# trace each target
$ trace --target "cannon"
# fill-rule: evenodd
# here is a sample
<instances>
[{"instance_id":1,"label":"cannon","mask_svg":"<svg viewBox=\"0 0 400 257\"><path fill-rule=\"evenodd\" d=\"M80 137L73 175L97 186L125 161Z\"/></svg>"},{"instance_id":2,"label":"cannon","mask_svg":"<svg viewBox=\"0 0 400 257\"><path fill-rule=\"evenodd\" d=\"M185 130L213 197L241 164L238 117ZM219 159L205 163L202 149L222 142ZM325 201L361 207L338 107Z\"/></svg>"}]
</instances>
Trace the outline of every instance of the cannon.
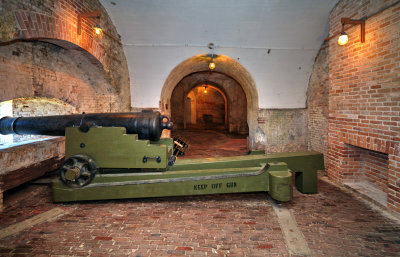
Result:
<instances>
[{"instance_id":1,"label":"cannon","mask_svg":"<svg viewBox=\"0 0 400 257\"><path fill-rule=\"evenodd\" d=\"M101 127L125 127L127 134L137 134L139 139L146 139L154 141L159 141L163 129L172 129L172 124L167 116L161 115L159 112L147 111L132 113L103 113L64 115L51 116L33 117L5 117L0 120L0 134L38 135L59 136L64 136L66 128L71 127L78 127L82 132L86 132L92 127L100 126Z\"/></svg>"},{"instance_id":2,"label":"cannon","mask_svg":"<svg viewBox=\"0 0 400 257\"><path fill-rule=\"evenodd\" d=\"M169 139L159 140L163 129L172 129L172 124L168 117L152 111L145 111L133 113L101 113L29 117L4 117L0 119L0 133L4 134L66 136L66 153L65 160L60 171L60 179L66 186L74 188L88 185L94 178L97 172L109 168L142 169L154 169L160 171L165 170L168 165L173 165L176 158L173 154L173 145Z\"/></svg>"},{"instance_id":3,"label":"cannon","mask_svg":"<svg viewBox=\"0 0 400 257\"><path fill-rule=\"evenodd\" d=\"M60 136L65 136L65 160L60 170L60 177L52 181L53 198L54 202L64 202L90 200L134 198L214 194L248 192L268 192L273 199L284 202L292 200L292 172L284 161L290 160L291 156L277 159L271 162L264 154L198 159L176 159L189 147L182 139L161 138L163 129L172 129L172 124L168 117L152 111L146 111L135 113L110 113L82 114L36 117L4 117L0 119L0 134L26 134ZM303 180L308 183L305 174Z\"/></svg>"}]
</instances>

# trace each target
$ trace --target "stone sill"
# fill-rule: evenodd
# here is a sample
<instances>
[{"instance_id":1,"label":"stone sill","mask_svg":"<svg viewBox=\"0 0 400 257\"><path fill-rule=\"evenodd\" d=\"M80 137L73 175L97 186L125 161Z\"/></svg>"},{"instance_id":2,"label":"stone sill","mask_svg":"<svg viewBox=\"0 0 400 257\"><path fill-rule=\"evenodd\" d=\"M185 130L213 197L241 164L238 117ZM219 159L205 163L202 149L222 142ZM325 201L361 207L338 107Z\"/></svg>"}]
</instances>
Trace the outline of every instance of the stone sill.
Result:
<instances>
[{"instance_id":1,"label":"stone sill","mask_svg":"<svg viewBox=\"0 0 400 257\"><path fill-rule=\"evenodd\" d=\"M64 147L65 137L51 137L53 138L48 138L36 140L29 142L27 141L17 145L0 149L0 175L5 174L3 173L11 172L15 170L33 165L52 158L62 158L65 152Z\"/></svg>"},{"instance_id":2,"label":"stone sill","mask_svg":"<svg viewBox=\"0 0 400 257\"><path fill-rule=\"evenodd\" d=\"M361 181L357 182L345 182L344 185L345 187L354 191L358 193L363 197L368 199L376 204L381 206L387 208L387 195L384 191L380 190L377 186L367 181Z\"/></svg>"},{"instance_id":3,"label":"stone sill","mask_svg":"<svg viewBox=\"0 0 400 257\"><path fill-rule=\"evenodd\" d=\"M6 149L8 149L25 145L30 144L35 144L35 143L49 140L54 141L60 141L59 138L61 137L46 137L48 138L35 139L23 141L15 143L10 143L0 144L0 151Z\"/></svg>"}]
</instances>

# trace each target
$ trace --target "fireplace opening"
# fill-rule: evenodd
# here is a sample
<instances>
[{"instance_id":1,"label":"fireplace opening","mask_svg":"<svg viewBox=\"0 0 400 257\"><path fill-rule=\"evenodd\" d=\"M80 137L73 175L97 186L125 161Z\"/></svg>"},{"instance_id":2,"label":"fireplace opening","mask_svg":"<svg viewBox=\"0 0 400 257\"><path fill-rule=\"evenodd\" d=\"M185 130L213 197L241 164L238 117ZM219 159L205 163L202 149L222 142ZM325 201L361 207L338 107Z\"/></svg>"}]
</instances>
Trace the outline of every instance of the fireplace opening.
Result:
<instances>
[{"instance_id":1,"label":"fireplace opening","mask_svg":"<svg viewBox=\"0 0 400 257\"><path fill-rule=\"evenodd\" d=\"M343 173L344 177L344 184L378 203L386 207L387 205L388 181L388 165L389 161L388 154L367 149L347 144L346 143L347 154L343 164L345 168Z\"/></svg>"}]
</instances>

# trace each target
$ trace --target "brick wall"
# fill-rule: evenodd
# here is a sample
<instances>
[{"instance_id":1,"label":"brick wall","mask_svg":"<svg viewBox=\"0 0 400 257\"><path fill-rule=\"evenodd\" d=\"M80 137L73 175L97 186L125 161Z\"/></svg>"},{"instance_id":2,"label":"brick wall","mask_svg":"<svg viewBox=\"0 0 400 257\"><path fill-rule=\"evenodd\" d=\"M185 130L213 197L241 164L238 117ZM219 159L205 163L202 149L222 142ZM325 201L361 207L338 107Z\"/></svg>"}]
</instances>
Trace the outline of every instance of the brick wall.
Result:
<instances>
[{"instance_id":1,"label":"brick wall","mask_svg":"<svg viewBox=\"0 0 400 257\"><path fill-rule=\"evenodd\" d=\"M307 91L307 108L308 130L307 137L308 135L308 149L317 151L323 153L325 158L325 163L327 162L328 142L328 114L329 92L329 74L328 55L329 53L328 42L325 42L322 46L315 60Z\"/></svg>"},{"instance_id":2,"label":"brick wall","mask_svg":"<svg viewBox=\"0 0 400 257\"><path fill-rule=\"evenodd\" d=\"M330 20L330 36L340 32L341 28L340 18L345 17L356 19L367 17L365 22L366 30L365 43L360 43L360 26L346 26L346 31L349 36L349 44L340 47L334 37L329 43L329 126L328 149L328 173L331 178L341 183L349 179L356 180L366 176L380 187L387 193L387 204L390 209L400 212L400 85L400 41L399 37L400 27L400 3L380 12L380 10L396 2L397 1L366 1L345 0L338 3L331 13ZM384 168L372 169L360 168L357 160L360 149L378 152L374 154L381 157L387 155L387 175Z\"/></svg>"}]
</instances>

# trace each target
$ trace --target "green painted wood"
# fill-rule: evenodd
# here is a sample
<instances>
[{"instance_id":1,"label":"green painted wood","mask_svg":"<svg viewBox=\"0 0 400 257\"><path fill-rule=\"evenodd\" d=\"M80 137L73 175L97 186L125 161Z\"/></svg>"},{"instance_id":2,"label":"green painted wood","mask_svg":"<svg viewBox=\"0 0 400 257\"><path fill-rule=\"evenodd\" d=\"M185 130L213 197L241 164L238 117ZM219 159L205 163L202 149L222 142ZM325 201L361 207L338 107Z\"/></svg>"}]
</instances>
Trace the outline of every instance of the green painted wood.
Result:
<instances>
[{"instance_id":1,"label":"green painted wood","mask_svg":"<svg viewBox=\"0 0 400 257\"><path fill-rule=\"evenodd\" d=\"M82 188L68 188L58 180L53 181L53 191L54 201L59 202L110 199L174 196L248 192L269 192L274 199L281 201L290 201L292 197L291 172L288 167L296 173L296 186L302 193L317 193L317 181L316 170L323 168L323 160L321 154L314 152L281 153L265 155L263 151L255 152L249 155L243 156L177 160L174 166L168 166L167 161L173 150L173 139L162 139L156 142L150 142L146 140L138 140L137 135L127 135L125 128L113 127L95 127L84 133L75 127L66 129L66 157L81 154L91 157L99 168L99 172L92 183ZM161 156L161 163L150 158L147 162L143 162L143 156L156 157ZM264 164L269 163L268 167Z\"/></svg>"},{"instance_id":2,"label":"green painted wood","mask_svg":"<svg viewBox=\"0 0 400 257\"><path fill-rule=\"evenodd\" d=\"M125 134L126 129L119 127L93 127L87 132L81 132L78 127L70 127L66 129L66 158L79 154L87 155L93 159L98 168L150 168L164 170L166 169L169 156L172 154L172 139L165 139L160 142L152 143L148 140L138 140L137 134ZM156 159L149 159L145 164L143 161L143 156L154 157L161 157L161 162L157 162Z\"/></svg>"},{"instance_id":3,"label":"green painted wood","mask_svg":"<svg viewBox=\"0 0 400 257\"><path fill-rule=\"evenodd\" d=\"M308 152L297 152L281 153L267 154L266 158L268 162L283 162L287 163L289 169L295 172L295 183L296 187L300 192L305 193L318 193L318 189L317 170L324 170L324 165L323 154L315 151L310 151Z\"/></svg>"},{"instance_id":4,"label":"green painted wood","mask_svg":"<svg viewBox=\"0 0 400 257\"><path fill-rule=\"evenodd\" d=\"M174 165L168 168L170 171L193 170L197 169L199 170L221 168L233 168L248 167L256 165L259 163L266 162L266 157L261 155L246 155L242 156L224 157L193 159L178 159Z\"/></svg>"},{"instance_id":5,"label":"green painted wood","mask_svg":"<svg viewBox=\"0 0 400 257\"><path fill-rule=\"evenodd\" d=\"M270 171L269 182L270 188L269 193L272 198L279 201L283 202L290 201L292 198L293 193L292 186L292 176L291 172L290 172L278 170L276 171Z\"/></svg>"},{"instance_id":6,"label":"green painted wood","mask_svg":"<svg viewBox=\"0 0 400 257\"><path fill-rule=\"evenodd\" d=\"M97 175L93 181L95 183L113 182L130 181L137 181L153 179L167 179L174 178L197 177L204 176L206 173L208 176L215 175L222 175L243 174L255 172L260 170L262 167L261 165L257 167L237 168L220 169L198 170L193 170L174 172L151 172L129 173L122 173L122 171L118 174L105 174Z\"/></svg>"},{"instance_id":7,"label":"green painted wood","mask_svg":"<svg viewBox=\"0 0 400 257\"><path fill-rule=\"evenodd\" d=\"M289 152L273 153L269 153L266 155L268 159L269 158L277 158L284 157L286 158L291 157L308 156L319 155L323 155L319 152L315 151L301 151L297 152Z\"/></svg>"},{"instance_id":8,"label":"green painted wood","mask_svg":"<svg viewBox=\"0 0 400 257\"><path fill-rule=\"evenodd\" d=\"M82 188L69 188L64 185L58 180L53 181L53 196L55 202L63 202L89 200L112 199L155 197L191 195L217 194L226 193L253 192L268 192L270 180L271 172L275 172L274 176L280 184L286 183L287 186L291 188L291 173L287 168L286 164L282 163L272 164L268 166L259 163L256 167L247 167L243 168L202 170L174 171L146 173L124 174L107 174L98 176L90 185ZM286 188L275 187L274 194L279 201L288 201L292 198L287 192L291 190Z\"/></svg>"}]
</instances>

